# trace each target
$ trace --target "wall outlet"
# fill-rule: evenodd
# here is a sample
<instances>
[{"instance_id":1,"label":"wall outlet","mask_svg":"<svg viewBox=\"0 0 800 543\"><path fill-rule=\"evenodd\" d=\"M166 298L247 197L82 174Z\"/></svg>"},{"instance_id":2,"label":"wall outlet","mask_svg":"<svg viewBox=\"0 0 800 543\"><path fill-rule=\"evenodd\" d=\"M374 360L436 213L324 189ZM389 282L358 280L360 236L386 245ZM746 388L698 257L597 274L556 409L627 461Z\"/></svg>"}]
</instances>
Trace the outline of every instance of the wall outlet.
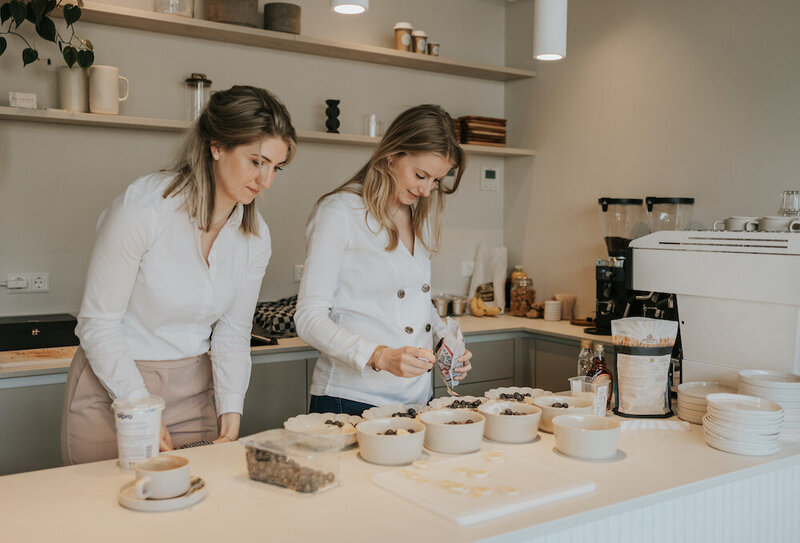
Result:
<instances>
[{"instance_id":1,"label":"wall outlet","mask_svg":"<svg viewBox=\"0 0 800 543\"><path fill-rule=\"evenodd\" d=\"M304 269L304 265L300 264L296 265L294 265L293 270L293 279L295 283L299 283L301 281Z\"/></svg>"},{"instance_id":2,"label":"wall outlet","mask_svg":"<svg viewBox=\"0 0 800 543\"><path fill-rule=\"evenodd\" d=\"M501 180L499 171L495 168L491 168L481 167L480 174L480 189L483 191L499 191Z\"/></svg>"},{"instance_id":3,"label":"wall outlet","mask_svg":"<svg viewBox=\"0 0 800 543\"><path fill-rule=\"evenodd\" d=\"M28 292L30 282L30 278L29 274L21 273L7 273L6 286L9 293L19 293Z\"/></svg>"},{"instance_id":4,"label":"wall outlet","mask_svg":"<svg viewBox=\"0 0 800 543\"><path fill-rule=\"evenodd\" d=\"M475 265L474 261L463 261L461 265L461 270L462 277L471 277L474 271L474 265Z\"/></svg>"},{"instance_id":5,"label":"wall outlet","mask_svg":"<svg viewBox=\"0 0 800 543\"><path fill-rule=\"evenodd\" d=\"M41 272L37 273L31 273L30 286L30 292L49 292L49 288L50 276L49 272Z\"/></svg>"}]
</instances>

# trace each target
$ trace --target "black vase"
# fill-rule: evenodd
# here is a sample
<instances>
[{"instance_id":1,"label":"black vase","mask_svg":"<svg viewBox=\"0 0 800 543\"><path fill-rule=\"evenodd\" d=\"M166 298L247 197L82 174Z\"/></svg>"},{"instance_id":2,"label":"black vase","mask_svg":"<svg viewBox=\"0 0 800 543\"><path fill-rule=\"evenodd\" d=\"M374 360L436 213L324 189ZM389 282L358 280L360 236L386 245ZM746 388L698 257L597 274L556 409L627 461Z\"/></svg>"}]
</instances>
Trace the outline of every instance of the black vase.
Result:
<instances>
[{"instance_id":1,"label":"black vase","mask_svg":"<svg viewBox=\"0 0 800 543\"><path fill-rule=\"evenodd\" d=\"M340 125L338 118L340 111L338 107L340 100L329 99L324 101L328 106L325 111L327 118L325 124L328 133L339 133L338 128Z\"/></svg>"}]
</instances>

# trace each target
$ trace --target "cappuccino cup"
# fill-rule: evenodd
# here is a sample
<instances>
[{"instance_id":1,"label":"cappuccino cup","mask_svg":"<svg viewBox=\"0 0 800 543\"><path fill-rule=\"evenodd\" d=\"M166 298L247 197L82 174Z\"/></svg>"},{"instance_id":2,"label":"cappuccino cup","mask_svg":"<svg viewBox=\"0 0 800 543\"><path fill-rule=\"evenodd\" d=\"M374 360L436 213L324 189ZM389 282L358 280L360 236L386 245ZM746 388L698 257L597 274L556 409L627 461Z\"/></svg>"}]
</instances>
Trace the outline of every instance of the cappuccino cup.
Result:
<instances>
[{"instance_id":1,"label":"cappuccino cup","mask_svg":"<svg viewBox=\"0 0 800 543\"><path fill-rule=\"evenodd\" d=\"M89 68L89 108L90 112L100 114L119 115L119 103L126 100L129 94L129 82L126 77L119 75L119 68L112 66L94 65ZM124 96L120 96L120 81L125 82L125 89Z\"/></svg>"},{"instance_id":2,"label":"cappuccino cup","mask_svg":"<svg viewBox=\"0 0 800 543\"><path fill-rule=\"evenodd\" d=\"M791 217L777 216L770 216L768 217L763 217L758 220L758 230L765 232L800 232L800 219Z\"/></svg>"},{"instance_id":3,"label":"cappuccino cup","mask_svg":"<svg viewBox=\"0 0 800 543\"><path fill-rule=\"evenodd\" d=\"M173 498L185 494L190 486L189 462L187 458L173 455L160 455L136 464L136 479L132 492L140 499L164 499Z\"/></svg>"},{"instance_id":4,"label":"cappuccino cup","mask_svg":"<svg viewBox=\"0 0 800 543\"><path fill-rule=\"evenodd\" d=\"M713 225L713 230L718 231L722 230L729 231L756 231L759 226L759 219L756 217L733 216L725 219L715 221Z\"/></svg>"}]
</instances>

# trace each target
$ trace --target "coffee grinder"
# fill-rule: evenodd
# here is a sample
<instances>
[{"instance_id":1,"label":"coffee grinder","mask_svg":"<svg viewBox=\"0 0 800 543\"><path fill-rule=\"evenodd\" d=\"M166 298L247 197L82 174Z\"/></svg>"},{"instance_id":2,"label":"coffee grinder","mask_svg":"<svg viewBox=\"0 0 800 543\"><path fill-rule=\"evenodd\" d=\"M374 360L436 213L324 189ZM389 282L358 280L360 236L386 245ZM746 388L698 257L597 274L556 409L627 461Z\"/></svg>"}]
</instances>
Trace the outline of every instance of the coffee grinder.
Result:
<instances>
[{"instance_id":1,"label":"coffee grinder","mask_svg":"<svg viewBox=\"0 0 800 543\"><path fill-rule=\"evenodd\" d=\"M631 296L629 289L630 283L630 272L626 263L626 253L631 240L647 233L647 228L643 222L642 199L602 197L598 201L601 207L601 216L609 258L598 259L596 266L596 306L595 327L586 329L585 332L590 334L611 335L611 321L625 316L628 301Z\"/></svg>"}]
</instances>

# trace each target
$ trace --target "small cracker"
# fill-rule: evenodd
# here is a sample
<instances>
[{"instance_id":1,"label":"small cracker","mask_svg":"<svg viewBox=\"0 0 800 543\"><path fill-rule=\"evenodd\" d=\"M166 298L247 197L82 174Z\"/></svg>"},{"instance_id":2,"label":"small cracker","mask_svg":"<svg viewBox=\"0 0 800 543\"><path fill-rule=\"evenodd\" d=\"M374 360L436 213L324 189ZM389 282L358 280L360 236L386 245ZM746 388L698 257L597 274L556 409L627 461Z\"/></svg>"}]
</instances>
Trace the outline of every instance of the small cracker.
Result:
<instances>
[{"instance_id":1,"label":"small cracker","mask_svg":"<svg viewBox=\"0 0 800 543\"><path fill-rule=\"evenodd\" d=\"M452 492L457 493L464 493L469 492L470 489L464 485L459 483L454 483L449 486L449 490Z\"/></svg>"},{"instance_id":2,"label":"small cracker","mask_svg":"<svg viewBox=\"0 0 800 543\"><path fill-rule=\"evenodd\" d=\"M513 486L506 486L501 488L501 492L508 495L519 495L520 493L519 489L517 487Z\"/></svg>"},{"instance_id":3,"label":"small cracker","mask_svg":"<svg viewBox=\"0 0 800 543\"><path fill-rule=\"evenodd\" d=\"M480 479L488 477L489 473L488 471L484 470L470 470L469 475L473 478Z\"/></svg>"},{"instance_id":4,"label":"small cracker","mask_svg":"<svg viewBox=\"0 0 800 543\"><path fill-rule=\"evenodd\" d=\"M476 495L481 496L490 494L492 492L490 488L484 487L473 487L471 495L475 496Z\"/></svg>"},{"instance_id":5,"label":"small cracker","mask_svg":"<svg viewBox=\"0 0 800 543\"><path fill-rule=\"evenodd\" d=\"M458 467L460 468L456 468L455 471L460 474L464 474L465 475L470 473L470 471L468 468L462 467Z\"/></svg>"},{"instance_id":6,"label":"small cracker","mask_svg":"<svg viewBox=\"0 0 800 543\"><path fill-rule=\"evenodd\" d=\"M500 451L490 451L485 454L485 459L491 462L500 463L505 461L505 454Z\"/></svg>"},{"instance_id":7,"label":"small cracker","mask_svg":"<svg viewBox=\"0 0 800 543\"><path fill-rule=\"evenodd\" d=\"M412 463L413 467L414 467L421 470L428 469L430 466L429 462L422 460L417 460Z\"/></svg>"}]
</instances>

